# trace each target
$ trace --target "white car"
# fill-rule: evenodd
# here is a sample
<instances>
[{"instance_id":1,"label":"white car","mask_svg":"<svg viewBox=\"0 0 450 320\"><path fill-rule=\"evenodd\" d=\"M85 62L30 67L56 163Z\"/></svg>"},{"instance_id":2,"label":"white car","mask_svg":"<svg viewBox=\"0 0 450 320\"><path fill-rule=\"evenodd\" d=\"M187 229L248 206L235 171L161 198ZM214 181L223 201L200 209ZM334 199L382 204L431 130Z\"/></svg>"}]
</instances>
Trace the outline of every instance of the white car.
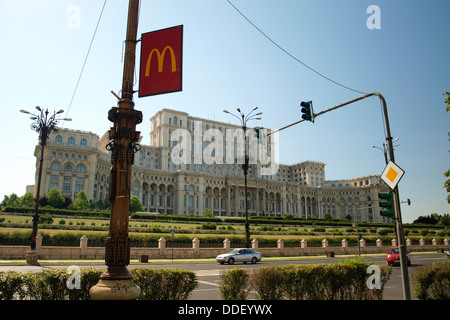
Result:
<instances>
[{"instance_id":1,"label":"white car","mask_svg":"<svg viewBox=\"0 0 450 320\"><path fill-rule=\"evenodd\" d=\"M255 264L260 261L261 261L261 254L258 252L251 249L241 248L237 248L239 249L234 249L228 253L219 255L216 257L216 261L222 264L226 263L230 264L234 264L236 262L241 262L245 263L250 262L253 264Z\"/></svg>"}]
</instances>

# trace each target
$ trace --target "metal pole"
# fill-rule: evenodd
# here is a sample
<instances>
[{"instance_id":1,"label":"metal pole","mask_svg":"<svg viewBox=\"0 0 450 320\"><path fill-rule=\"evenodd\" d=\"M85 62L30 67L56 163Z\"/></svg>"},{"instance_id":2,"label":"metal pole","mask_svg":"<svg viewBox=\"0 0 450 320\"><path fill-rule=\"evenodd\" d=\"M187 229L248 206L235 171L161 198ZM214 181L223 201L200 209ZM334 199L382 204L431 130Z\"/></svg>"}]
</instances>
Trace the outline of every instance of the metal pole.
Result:
<instances>
[{"instance_id":1,"label":"metal pole","mask_svg":"<svg viewBox=\"0 0 450 320\"><path fill-rule=\"evenodd\" d=\"M403 229L401 214L398 185L393 191L396 216L396 230L399 244L400 260L402 275L403 292L405 300L410 300L411 298L409 279L408 273L407 260L406 256L407 252ZM392 141L393 139L391 135L388 117L386 102L383 96L377 92L372 92L327 109L316 114L314 114L314 118L347 105L372 96L377 96L381 100L383 109L385 133L389 155L389 160L395 163L394 152ZM303 119L266 134L269 135L304 121Z\"/></svg>"},{"instance_id":2,"label":"metal pole","mask_svg":"<svg viewBox=\"0 0 450 320\"><path fill-rule=\"evenodd\" d=\"M134 162L134 153L140 149L138 142L140 133L136 131L136 125L142 122L142 112L134 110L133 89L139 8L140 0L130 0L129 4L122 88L122 97L117 107L113 107L108 114L108 119L115 124L109 131L109 137L110 141L107 146L107 150L111 151L111 161L112 165L110 183L110 198L111 206L109 235L106 240L105 255L105 263L108 267L106 272L101 275L99 283L91 289L90 293L92 298L99 300L119 299L124 300L136 299L140 294L140 288L135 285L127 268L130 262L130 240L128 235L131 179L131 169Z\"/></svg>"},{"instance_id":3,"label":"metal pole","mask_svg":"<svg viewBox=\"0 0 450 320\"><path fill-rule=\"evenodd\" d=\"M36 250L36 240L38 229L39 213L38 215L39 201L40 189L42 176L43 164L44 150L46 143L46 139L48 138L44 137L44 136L46 129L44 129L41 133L39 138L41 146L41 152L39 168L38 177L37 189L36 193L35 206L35 213L32 220L33 222L31 242L31 250L34 251Z\"/></svg>"},{"instance_id":4,"label":"metal pole","mask_svg":"<svg viewBox=\"0 0 450 320\"><path fill-rule=\"evenodd\" d=\"M396 228L399 245L400 257L400 261L402 277L402 284L404 299L407 300L411 300L410 286L409 279L407 260L407 252L406 243L404 237L399 195L398 184L393 191L395 207L396 217ZM386 135L387 145L389 156L390 161L395 162L392 140L389 123L386 103L384 97L378 93L377 96L381 99L382 103L384 116Z\"/></svg>"},{"instance_id":5,"label":"metal pole","mask_svg":"<svg viewBox=\"0 0 450 320\"><path fill-rule=\"evenodd\" d=\"M243 167L244 173L244 177L245 207L245 219L246 244L246 248L250 248L250 233L249 228L248 209L247 188L247 177L248 171L249 161L247 153L247 145L246 124L244 123L243 129L245 142L244 147L244 163Z\"/></svg>"},{"instance_id":6,"label":"metal pole","mask_svg":"<svg viewBox=\"0 0 450 320\"><path fill-rule=\"evenodd\" d=\"M130 240L128 236L129 209L130 201L131 167L134 161L134 154L139 148L138 142L140 133L136 131L136 125L142 122L142 112L134 110L133 93L133 83L135 60L135 54L138 20L139 0L129 0L129 6L124 68L122 87L122 98L119 102L118 107L113 107L108 114L108 119L115 124L109 132L110 141L106 148L111 151L112 168L111 172L110 199L111 203L110 228L106 243L105 262L109 269L102 275L100 279L133 279L126 267L130 260Z\"/></svg>"}]
</instances>

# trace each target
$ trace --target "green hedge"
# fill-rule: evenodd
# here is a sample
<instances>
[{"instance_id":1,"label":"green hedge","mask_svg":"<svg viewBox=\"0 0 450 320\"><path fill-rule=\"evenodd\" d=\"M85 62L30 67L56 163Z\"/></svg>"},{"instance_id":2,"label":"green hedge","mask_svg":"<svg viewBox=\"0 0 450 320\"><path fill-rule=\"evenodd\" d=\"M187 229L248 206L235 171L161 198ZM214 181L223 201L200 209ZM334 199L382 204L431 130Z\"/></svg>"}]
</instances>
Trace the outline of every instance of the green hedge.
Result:
<instances>
[{"instance_id":1,"label":"green hedge","mask_svg":"<svg viewBox=\"0 0 450 320\"><path fill-rule=\"evenodd\" d=\"M369 264L357 259L352 259L336 264L292 265L273 267L266 267L255 269L231 269L223 273L219 282L219 292L223 299L230 300L244 300L248 298L250 290L254 290L257 300L280 300L284 299L291 300L380 300L386 283L391 275L391 267L385 266L380 266L380 289L369 289L367 285L368 278L371 274L367 272Z\"/></svg>"},{"instance_id":2,"label":"green hedge","mask_svg":"<svg viewBox=\"0 0 450 320\"><path fill-rule=\"evenodd\" d=\"M415 268L413 275L413 291L419 300L450 300L450 261L444 263L439 263Z\"/></svg>"},{"instance_id":3,"label":"green hedge","mask_svg":"<svg viewBox=\"0 0 450 320\"><path fill-rule=\"evenodd\" d=\"M41 215L47 214L58 215L78 216L89 217L110 217L110 211L88 210L76 210L60 209L44 207L38 207L38 214ZM2 212L11 213L26 213L31 215L35 213L35 207L4 207Z\"/></svg>"},{"instance_id":4,"label":"green hedge","mask_svg":"<svg viewBox=\"0 0 450 320\"><path fill-rule=\"evenodd\" d=\"M80 268L81 273L80 282L80 289L69 289L67 282L71 274L65 269L48 269L38 273L29 272L23 273L12 271L4 272L0 272L0 300L91 300L89 293L90 288L98 283L100 276L105 270L101 270L92 268ZM141 296L137 299L144 300L186 300L198 285L197 275L194 272L181 269L152 269L136 268L130 270L135 282L141 289Z\"/></svg>"}]
</instances>

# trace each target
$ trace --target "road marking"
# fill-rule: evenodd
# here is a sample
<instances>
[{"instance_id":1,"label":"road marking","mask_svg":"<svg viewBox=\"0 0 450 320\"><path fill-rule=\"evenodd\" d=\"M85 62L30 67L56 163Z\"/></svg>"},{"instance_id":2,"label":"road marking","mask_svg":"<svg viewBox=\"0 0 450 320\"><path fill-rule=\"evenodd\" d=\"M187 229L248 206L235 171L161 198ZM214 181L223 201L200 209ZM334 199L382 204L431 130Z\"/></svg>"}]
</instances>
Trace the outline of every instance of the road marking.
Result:
<instances>
[{"instance_id":1,"label":"road marking","mask_svg":"<svg viewBox=\"0 0 450 320\"><path fill-rule=\"evenodd\" d=\"M219 276L223 270L221 269L214 269L210 270L198 270L194 272L199 276Z\"/></svg>"},{"instance_id":2,"label":"road marking","mask_svg":"<svg viewBox=\"0 0 450 320\"><path fill-rule=\"evenodd\" d=\"M219 284L210 282L199 280L198 283L200 283L213 286L218 287L218 285ZM215 289L206 289L209 290L217 290Z\"/></svg>"}]
</instances>

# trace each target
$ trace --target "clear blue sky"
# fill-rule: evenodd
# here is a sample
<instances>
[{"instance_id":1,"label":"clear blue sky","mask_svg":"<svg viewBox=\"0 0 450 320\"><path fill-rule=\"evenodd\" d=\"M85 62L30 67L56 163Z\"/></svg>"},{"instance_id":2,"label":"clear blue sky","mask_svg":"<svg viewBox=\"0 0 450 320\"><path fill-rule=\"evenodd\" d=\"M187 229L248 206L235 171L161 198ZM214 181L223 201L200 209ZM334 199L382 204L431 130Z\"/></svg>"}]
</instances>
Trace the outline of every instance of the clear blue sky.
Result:
<instances>
[{"instance_id":1,"label":"clear blue sky","mask_svg":"<svg viewBox=\"0 0 450 320\"><path fill-rule=\"evenodd\" d=\"M450 25L448 21L450 2L446 0L419 1L341 0L232 0L233 4L267 35L294 56L322 74L346 86L365 92L380 92L386 98L392 135L400 145L396 148L396 163L406 172L399 185L401 199L411 198L411 206L401 205L404 222L411 222L420 215L449 213L443 174L450 166L448 132L450 128L450 114L446 114L443 93L450 90ZM36 105L53 110L64 109L73 120L63 127L94 132L101 136L112 125L107 118L108 110L117 103L110 91L120 91L122 76L122 43L125 37L128 1L116 0L107 3L73 103L68 109L104 0L18 0L0 2L0 23L2 46L0 53L1 69L2 114L0 129L3 145L0 152L1 180L0 197L13 192L23 196L27 184L34 184L35 163L34 150L38 137L29 127L32 121L18 110L23 108L32 111ZM186 111L194 116L234 123L234 118L221 112L224 108L248 110L257 105L263 113L263 120L253 124L275 129L298 120L300 116L299 102L312 99L316 112L362 95L337 85L319 76L284 53L253 27L225 0L141 0L139 34L180 24L184 25L183 92L143 98L135 97L136 108L144 113L144 122L137 127L144 137L143 144L149 144L150 117L163 107ZM370 145L383 146L384 134L380 103L377 98L371 98L317 118L315 123L303 123L280 132L280 161L287 164L308 160L325 162L327 180L351 178L381 173L385 166L383 153ZM381 29L369 29L366 23L372 14L366 11L371 4L380 7Z\"/></svg>"}]
</instances>

